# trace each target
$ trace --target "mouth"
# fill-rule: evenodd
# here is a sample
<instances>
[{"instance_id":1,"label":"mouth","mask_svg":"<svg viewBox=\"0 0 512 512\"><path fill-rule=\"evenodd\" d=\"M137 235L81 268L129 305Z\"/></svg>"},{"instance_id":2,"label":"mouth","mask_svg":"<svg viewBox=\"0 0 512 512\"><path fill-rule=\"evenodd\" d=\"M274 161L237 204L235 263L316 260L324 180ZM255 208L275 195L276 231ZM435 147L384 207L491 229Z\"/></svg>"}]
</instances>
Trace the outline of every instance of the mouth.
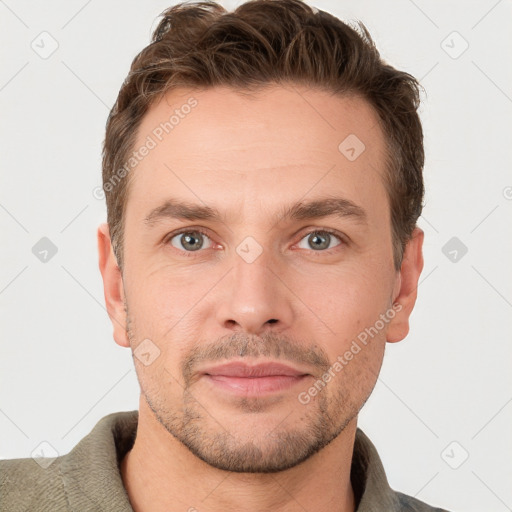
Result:
<instances>
[{"instance_id":1,"label":"mouth","mask_svg":"<svg viewBox=\"0 0 512 512\"><path fill-rule=\"evenodd\" d=\"M241 396L256 396L286 391L311 375L304 371L281 363L274 362L262 363L254 365L238 362L229 363L205 369L202 373L202 377L206 379L217 389L225 391Z\"/></svg>"}]
</instances>

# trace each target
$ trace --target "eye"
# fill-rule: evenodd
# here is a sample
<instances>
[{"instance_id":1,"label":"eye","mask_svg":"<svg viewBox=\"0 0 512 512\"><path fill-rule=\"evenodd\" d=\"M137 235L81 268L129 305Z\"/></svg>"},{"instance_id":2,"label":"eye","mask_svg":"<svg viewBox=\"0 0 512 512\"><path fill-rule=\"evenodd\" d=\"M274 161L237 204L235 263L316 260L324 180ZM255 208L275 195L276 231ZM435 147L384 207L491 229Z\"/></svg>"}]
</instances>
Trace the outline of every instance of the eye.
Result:
<instances>
[{"instance_id":1,"label":"eye","mask_svg":"<svg viewBox=\"0 0 512 512\"><path fill-rule=\"evenodd\" d=\"M315 251L321 251L335 247L341 244L343 241L341 237L330 231L326 230L316 230L309 233L299 242L298 247L307 249L311 249ZM310 247L305 247L300 245L304 241ZM340 243L333 245L333 244L337 239Z\"/></svg>"},{"instance_id":2,"label":"eye","mask_svg":"<svg viewBox=\"0 0 512 512\"><path fill-rule=\"evenodd\" d=\"M177 233L168 239L169 243L174 247L180 250L184 250L187 252L192 252L197 251L203 248L211 248L211 241L208 237L207 234L199 230L189 230Z\"/></svg>"}]
</instances>

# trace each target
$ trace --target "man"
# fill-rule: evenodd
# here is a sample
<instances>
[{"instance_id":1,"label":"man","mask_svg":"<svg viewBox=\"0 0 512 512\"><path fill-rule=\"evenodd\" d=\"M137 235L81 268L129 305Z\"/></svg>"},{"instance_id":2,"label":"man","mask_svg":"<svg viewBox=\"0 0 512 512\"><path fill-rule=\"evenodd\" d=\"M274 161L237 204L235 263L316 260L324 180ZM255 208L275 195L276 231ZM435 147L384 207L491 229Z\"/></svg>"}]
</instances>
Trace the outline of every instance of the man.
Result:
<instances>
[{"instance_id":1,"label":"man","mask_svg":"<svg viewBox=\"0 0 512 512\"><path fill-rule=\"evenodd\" d=\"M372 392L380 370L386 342L400 342L407 334L422 266L423 233L416 225L423 199L423 133L417 113L418 85L414 78L383 63L363 25L357 31L324 12L314 10L298 0L254 0L229 13L213 2L181 4L166 10L150 45L137 56L108 120L103 157L103 181L109 221L98 229L99 263L116 344L132 349L141 391L139 411L109 414L67 455L59 457L44 470L29 459L2 462L4 510L235 511L425 511L440 510L390 489L375 447L357 426L358 412Z\"/></svg>"}]
</instances>

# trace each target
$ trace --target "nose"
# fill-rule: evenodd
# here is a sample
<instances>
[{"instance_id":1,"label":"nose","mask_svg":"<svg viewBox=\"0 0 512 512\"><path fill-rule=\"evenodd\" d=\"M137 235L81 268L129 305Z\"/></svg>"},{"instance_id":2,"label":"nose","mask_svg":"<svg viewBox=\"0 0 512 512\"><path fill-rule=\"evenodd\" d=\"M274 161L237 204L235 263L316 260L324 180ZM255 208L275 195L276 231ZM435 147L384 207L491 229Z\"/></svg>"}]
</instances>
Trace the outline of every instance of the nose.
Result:
<instances>
[{"instance_id":1,"label":"nose","mask_svg":"<svg viewBox=\"0 0 512 512\"><path fill-rule=\"evenodd\" d=\"M276 267L272 267L272 262L262 254L256 261L249 263L235 256L234 267L226 277L222 297L218 297L217 312L217 320L222 327L234 331L240 331L252 334L259 335L269 329L279 333L291 326L293 321L293 314L292 293L277 275L279 274Z\"/></svg>"}]
</instances>

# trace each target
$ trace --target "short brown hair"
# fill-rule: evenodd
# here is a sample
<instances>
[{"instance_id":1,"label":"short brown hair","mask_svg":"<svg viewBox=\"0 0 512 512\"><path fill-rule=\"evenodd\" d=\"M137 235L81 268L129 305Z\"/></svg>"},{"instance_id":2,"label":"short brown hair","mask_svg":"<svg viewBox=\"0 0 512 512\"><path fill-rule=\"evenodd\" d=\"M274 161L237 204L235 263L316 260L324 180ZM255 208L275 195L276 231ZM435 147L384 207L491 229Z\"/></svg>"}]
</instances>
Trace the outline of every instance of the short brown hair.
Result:
<instances>
[{"instance_id":1,"label":"short brown hair","mask_svg":"<svg viewBox=\"0 0 512 512\"><path fill-rule=\"evenodd\" d=\"M214 1L184 2L167 9L152 36L152 42L136 56L108 118L103 149L103 187L106 198L108 220L113 248L120 268L123 262L123 221L128 192L128 179L118 179L126 175L125 162L133 148L138 128L144 115L153 101L174 88L186 87L203 89L216 86L229 86L241 91L257 90L268 85L290 83L326 90L339 95L356 94L367 100L377 112L387 144L388 158L385 183L390 203L395 268L400 269L404 247L410 238L422 209L424 190L422 172L424 162L423 133L417 110L419 106L419 84L414 77L387 64L382 60L365 26L359 22L353 28L326 12L312 8L300 0L249 0L230 13Z\"/></svg>"}]
</instances>

